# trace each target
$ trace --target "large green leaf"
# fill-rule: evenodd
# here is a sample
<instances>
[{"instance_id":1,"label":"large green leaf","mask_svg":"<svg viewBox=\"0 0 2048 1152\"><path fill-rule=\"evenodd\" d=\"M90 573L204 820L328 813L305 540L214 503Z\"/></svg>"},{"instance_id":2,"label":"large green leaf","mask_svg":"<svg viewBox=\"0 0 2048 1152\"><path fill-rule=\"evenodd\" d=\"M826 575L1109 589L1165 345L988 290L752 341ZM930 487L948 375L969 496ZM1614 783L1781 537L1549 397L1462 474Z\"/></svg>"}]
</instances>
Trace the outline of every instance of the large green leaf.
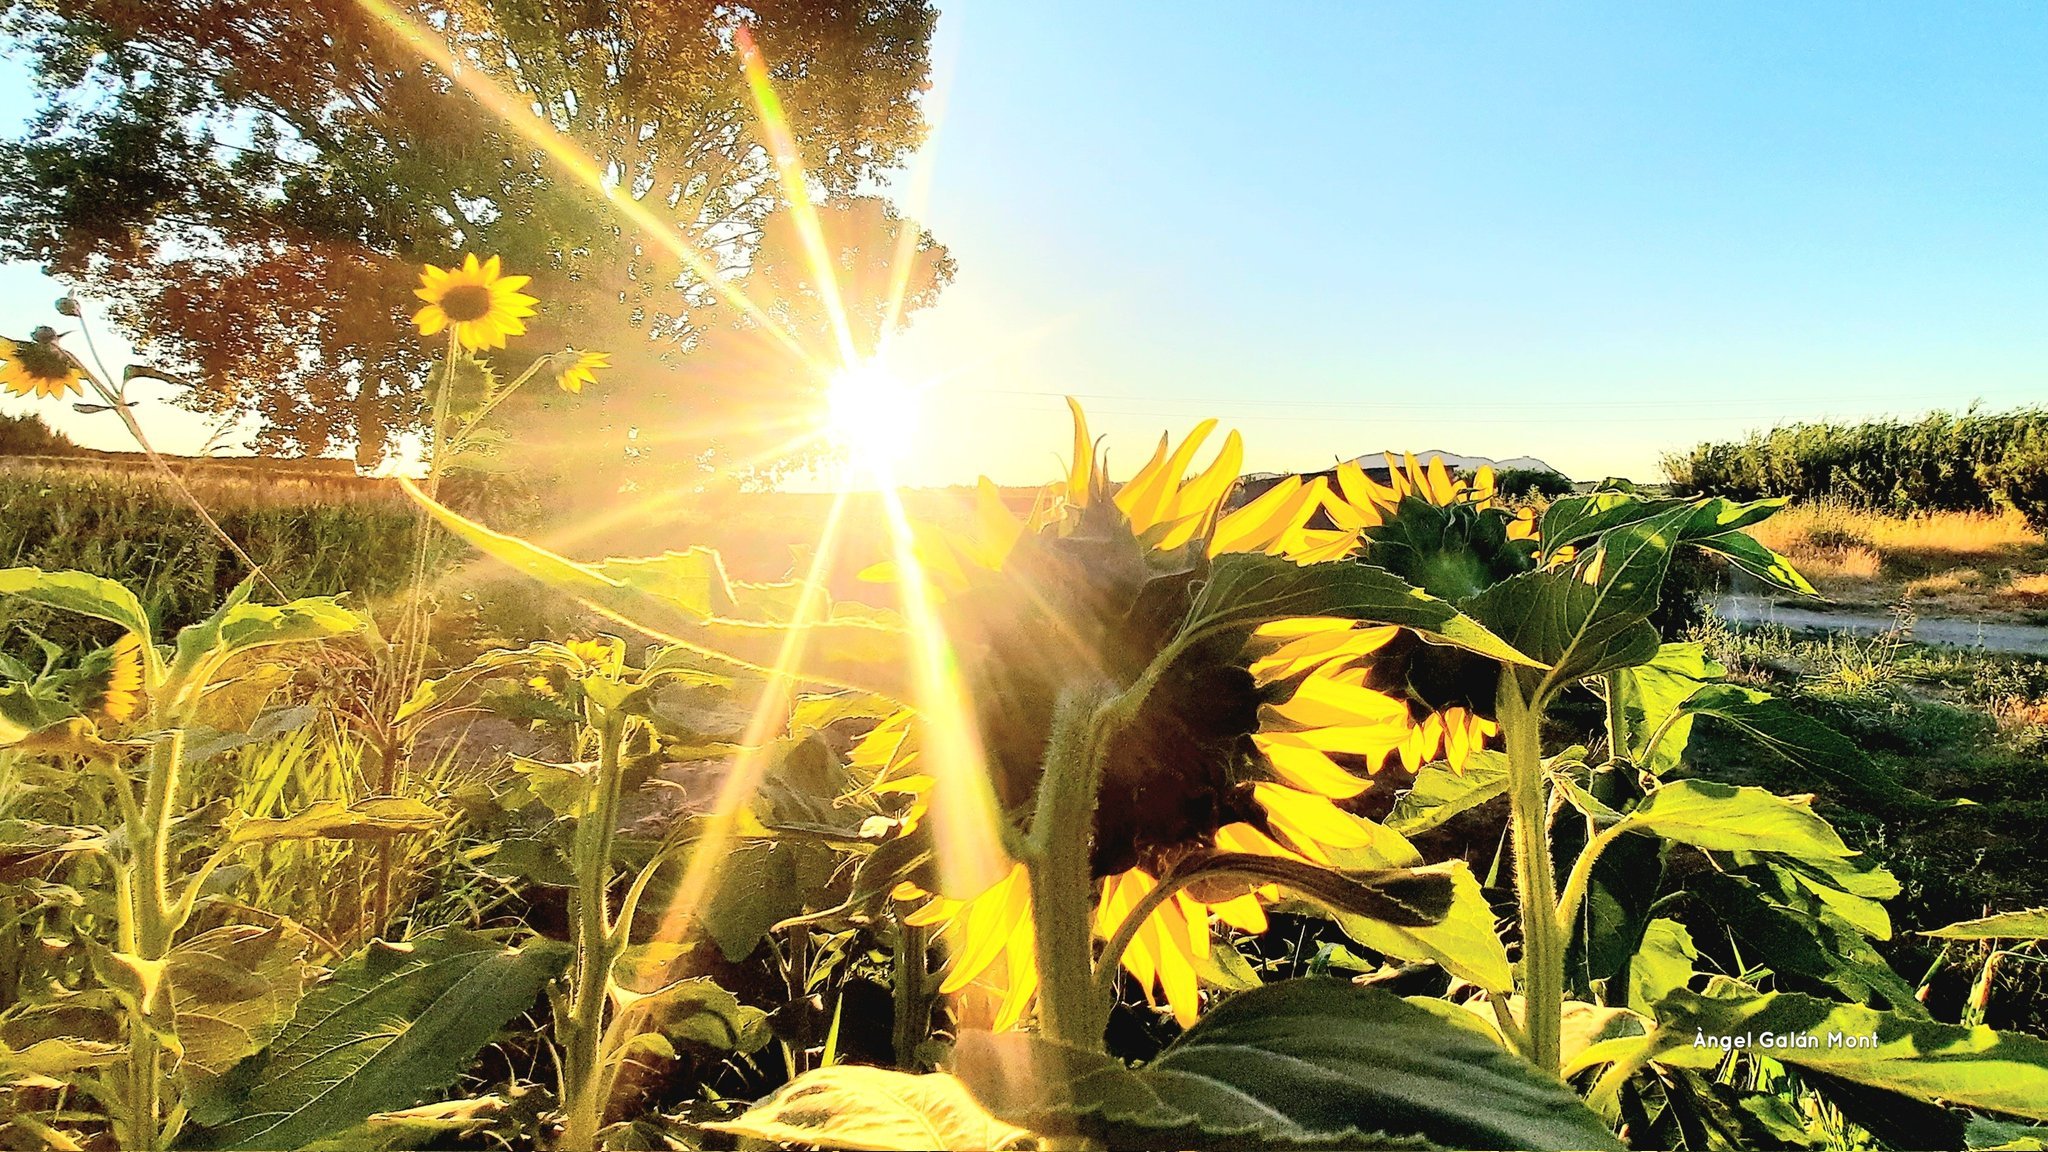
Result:
<instances>
[{"instance_id":1,"label":"large green leaf","mask_svg":"<svg viewBox=\"0 0 2048 1152\"><path fill-rule=\"evenodd\" d=\"M1507 758L1498 751L1482 749L1470 753L1462 771L1452 769L1447 763L1437 762L1424 766L1417 774L1409 789L1398 798L1386 821L1387 826L1405 835L1412 836L1437 827L1457 816L1505 794L1507 786Z\"/></svg>"},{"instance_id":2,"label":"large green leaf","mask_svg":"<svg viewBox=\"0 0 2048 1152\"><path fill-rule=\"evenodd\" d=\"M1686 895L1703 903L1741 944L1746 954L1766 958L1780 982L1796 988L1827 988L1859 1002L1879 1000L1891 1009L1914 1017L1927 1014L1915 995L1915 989L1894 972L1859 930L1831 915L1808 894L1778 885L1775 890L1753 877L1708 872L1691 878L1686 887Z\"/></svg>"},{"instance_id":3,"label":"large green leaf","mask_svg":"<svg viewBox=\"0 0 2048 1152\"><path fill-rule=\"evenodd\" d=\"M405 490L448 530L498 561L573 598L599 614L648 635L735 666L761 672L780 667L807 681L880 693L901 699L908 695L912 653L909 635L890 614L856 605L835 608L822 590L816 591L814 616L800 627L774 606L787 600L760 587L729 584L715 552L702 548L645 559L609 559L593 565L574 561L525 540L487 528L431 500L407 481ZM741 618L749 607L765 609L763 619Z\"/></svg>"},{"instance_id":4,"label":"large green leaf","mask_svg":"<svg viewBox=\"0 0 2048 1152\"><path fill-rule=\"evenodd\" d=\"M1361 945L1403 959L1436 962L1453 975L1492 992L1507 992L1513 988L1513 967L1495 929L1495 916L1468 865L1462 859L1429 866L1447 873L1453 886L1450 907L1439 923L1417 928L1357 915L1341 914L1334 918L1346 935Z\"/></svg>"},{"instance_id":5,"label":"large green leaf","mask_svg":"<svg viewBox=\"0 0 2048 1152\"><path fill-rule=\"evenodd\" d=\"M1541 533L1544 560L1554 559L1563 548L1582 544L1616 528L1688 509L1678 528L1680 541L1719 555L1759 580L1789 591L1813 595L1814 589L1785 559L1747 535L1744 530L1774 514L1788 502L1783 497L1743 503L1722 498L1645 500L1630 493L1609 491L1559 499L1545 511Z\"/></svg>"},{"instance_id":6,"label":"large green leaf","mask_svg":"<svg viewBox=\"0 0 2048 1152\"><path fill-rule=\"evenodd\" d=\"M1963 940L2010 939L2036 940L2048 939L2048 907L2004 913L1978 919L1959 922L1919 934L1937 938Z\"/></svg>"},{"instance_id":7,"label":"large green leaf","mask_svg":"<svg viewBox=\"0 0 2048 1152\"><path fill-rule=\"evenodd\" d=\"M992 1114L1036 1132L1051 1135L1086 1135L1112 1149L1400 1146L1415 1139L1449 1147L1619 1149L1620 1143L1565 1085L1506 1051L1484 1033L1410 1004L1389 992L1330 979L1283 981L1230 997L1143 1068L1129 1069L1111 1058L1067 1049L1026 1034L967 1033L956 1050L956 1072Z\"/></svg>"},{"instance_id":8,"label":"large green leaf","mask_svg":"<svg viewBox=\"0 0 2048 1152\"><path fill-rule=\"evenodd\" d=\"M176 1030L182 1053L177 1072L191 1085L205 1085L269 1043L284 1026L318 969L305 959L311 941L302 933L280 926L229 925L209 930L176 945L167 956L167 980L175 1011Z\"/></svg>"},{"instance_id":9,"label":"large green leaf","mask_svg":"<svg viewBox=\"0 0 2048 1152\"><path fill-rule=\"evenodd\" d=\"M1774 852L1800 858L1843 858L1853 854L1829 824L1806 805L1756 787L1734 786L1702 780L1683 780L1663 785L1616 826L1625 831L1685 843L1708 850Z\"/></svg>"},{"instance_id":10,"label":"large green leaf","mask_svg":"<svg viewBox=\"0 0 2048 1152\"><path fill-rule=\"evenodd\" d=\"M1916 808L1935 807L1939 803L1904 786L1888 771L1871 759L1860 745L1762 691L1724 683L1712 683L1695 690L1681 705L1682 713L1692 716L1710 716L1734 726L1748 737L1803 770L1838 783L1867 800Z\"/></svg>"},{"instance_id":11,"label":"large green leaf","mask_svg":"<svg viewBox=\"0 0 2048 1152\"><path fill-rule=\"evenodd\" d=\"M1696 1062L1719 1055L1720 1049L1696 1043L1745 1037L1746 1049L1797 1067L1819 1071L1851 1082L1923 1099L1942 1101L2048 1120L2048 1041L1980 1026L1964 1027L1790 993L1719 997L1674 990L1658 1004L1659 1026L1648 1049L1652 1058ZM1763 1047L1763 1037L1773 1038L1771 1047Z\"/></svg>"},{"instance_id":12,"label":"large green leaf","mask_svg":"<svg viewBox=\"0 0 2048 1152\"><path fill-rule=\"evenodd\" d=\"M1237 633L1247 636L1262 623L1293 617L1329 617L1406 627L1431 643L1463 648L1504 663L1535 667L1537 663L1445 601L1432 596L1385 569L1343 560L1302 566L1284 558L1254 553L1229 553L1216 558L1185 619L1177 647L1188 648Z\"/></svg>"},{"instance_id":13,"label":"large green leaf","mask_svg":"<svg viewBox=\"0 0 2048 1152\"><path fill-rule=\"evenodd\" d=\"M856 1065L842 1065L811 1071L786 1085L735 1120L705 1124L708 1129L769 1144L885 1152L898 1149L986 1152L1023 1146L1032 1134L989 1114L956 1078L943 1072L923 1075Z\"/></svg>"},{"instance_id":14,"label":"large green leaf","mask_svg":"<svg viewBox=\"0 0 2048 1152\"><path fill-rule=\"evenodd\" d=\"M1651 661L1657 654L1660 636L1647 622L1658 603L1661 586L1689 508L1680 508L1610 530L1599 538L1598 549L1572 566L1527 572L1500 582L1462 604L1465 609L1520 650L1551 666L1537 691L1545 695L1589 676Z\"/></svg>"},{"instance_id":15,"label":"large green leaf","mask_svg":"<svg viewBox=\"0 0 2048 1152\"><path fill-rule=\"evenodd\" d=\"M360 632L365 626L364 619L332 597L303 598L281 606L247 602L246 584L209 618L180 630L176 638L174 655L166 676L166 688L174 710L193 703L224 661L239 653L269 646L317 641Z\"/></svg>"},{"instance_id":16,"label":"large green leaf","mask_svg":"<svg viewBox=\"0 0 2048 1152\"><path fill-rule=\"evenodd\" d=\"M35 567L0 568L0 596L18 596L43 606L109 621L148 640L152 635L151 623L136 594L117 582L78 571L47 572Z\"/></svg>"},{"instance_id":17,"label":"large green leaf","mask_svg":"<svg viewBox=\"0 0 2048 1152\"><path fill-rule=\"evenodd\" d=\"M451 929L436 931L399 945L376 941L346 961L302 999L292 1019L263 1053L244 1062L222 1079L220 1090L193 1103L193 1121L212 1129L207 1138L211 1147L244 1149L297 1147L357 1125L373 1114L414 1106L454 1081L506 1022L532 1007L543 985L566 967L573 949L565 943L538 940L515 950L481 935Z\"/></svg>"},{"instance_id":18,"label":"large green leaf","mask_svg":"<svg viewBox=\"0 0 2048 1152\"><path fill-rule=\"evenodd\" d=\"M1657 917L1646 926L1641 943L1630 962L1628 984L1628 1004L1639 1012L1647 1012L1672 991L1685 988L1694 975L1698 954L1688 930L1679 921Z\"/></svg>"},{"instance_id":19,"label":"large green leaf","mask_svg":"<svg viewBox=\"0 0 2048 1152\"><path fill-rule=\"evenodd\" d=\"M235 825L228 840L233 844L292 839L380 839L402 834L432 831L448 824L449 816L415 798L385 796L365 798L348 805L339 800L321 800L288 817L246 819Z\"/></svg>"},{"instance_id":20,"label":"large green leaf","mask_svg":"<svg viewBox=\"0 0 2048 1152\"><path fill-rule=\"evenodd\" d=\"M1662 644L1654 658L1643 665L1616 670L1608 675L1610 690L1618 692L1630 730L1629 754L1637 764L1659 776L1677 766L1688 743L1693 717L1681 709L1682 704L1706 683L1720 678L1726 671L1706 654L1703 644L1694 642Z\"/></svg>"}]
</instances>

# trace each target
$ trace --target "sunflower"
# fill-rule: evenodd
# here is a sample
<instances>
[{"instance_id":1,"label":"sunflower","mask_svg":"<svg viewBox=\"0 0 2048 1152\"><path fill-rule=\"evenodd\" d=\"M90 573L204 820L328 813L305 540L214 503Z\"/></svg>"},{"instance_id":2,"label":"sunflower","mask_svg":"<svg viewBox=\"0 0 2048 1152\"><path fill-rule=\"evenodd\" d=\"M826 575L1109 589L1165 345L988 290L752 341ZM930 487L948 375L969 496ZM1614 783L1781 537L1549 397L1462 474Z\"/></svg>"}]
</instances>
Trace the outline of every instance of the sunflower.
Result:
<instances>
[{"instance_id":1,"label":"sunflower","mask_svg":"<svg viewBox=\"0 0 2048 1152\"><path fill-rule=\"evenodd\" d=\"M0 338L0 387L12 395L60 398L68 394L82 394L82 370L75 359L56 343L57 333L45 325L35 329L28 341Z\"/></svg>"},{"instance_id":2,"label":"sunflower","mask_svg":"<svg viewBox=\"0 0 2048 1152\"><path fill-rule=\"evenodd\" d=\"M1172 639L1213 555L1258 551L1291 558L1329 550L1333 531L1355 548L1357 532L1308 526L1328 495L1326 480L1289 477L1238 509L1225 511L1243 455L1233 432L1208 467L1185 480L1214 422L1204 422L1176 447L1164 438L1146 466L1111 493L1076 405L1075 462L1066 481L1047 487L1028 518L1013 516L986 480L979 489L972 533L915 525L911 545L935 591L980 732L996 800L1006 812L1027 806L1035 793L1059 692L1078 673L1128 685ZM1387 859L1385 830L1338 807L1369 785L1342 761L1371 767L1454 726L1440 716L1415 722L1406 702L1369 685L1353 662L1392 642L1398 629L1358 629L1343 621L1284 621L1261 628L1249 650L1190 661L1162 678L1104 759L1089 865L1099 885L1094 930L1108 939L1142 898L1189 853L1212 849L1273 855L1348 868L1420 863L1414 858ZM995 885L967 900L936 895L912 880L897 887L898 898L919 903L904 922L942 927L953 951L942 992L979 988L995 996L994 1027L1013 1027L1024 1017L1037 985L1029 879L1020 863ZM1198 972L1209 963L1213 923L1261 933L1276 887L1186 887L1158 907L1122 954L1121 964L1150 997L1156 991L1184 1025L1200 1012ZM853 763L885 790L913 796L907 825L914 828L934 783L918 764L918 721L906 711L881 724L854 750ZM863 575L890 579L894 566L880 564ZM1469 744L1467 722L1458 716L1459 747Z\"/></svg>"},{"instance_id":3,"label":"sunflower","mask_svg":"<svg viewBox=\"0 0 2048 1152\"><path fill-rule=\"evenodd\" d=\"M422 271L415 295L427 303L412 318L422 335L432 336L453 325L456 340L468 351L505 347L508 337L525 333L524 319L533 316L537 299L518 290L530 282L530 276L502 276L500 260L496 255L481 263L474 254L468 254L458 268L446 270L430 264Z\"/></svg>"},{"instance_id":4,"label":"sunflower","mask_svg":"<svg viewBox=\"0 0 2048 1152\"><path fill-rule=\"evenodd\" d=\"M1454 474L1438 455L1423 460L1385 455L1387 480L1379 483L1355 460L1339 465L1317 516L1302 534L1313 546L1292 555L1301 560L1352 557L1391 571L1433 595L1456 602L1536 565L1536 519L1532 509L1509 510L1498 505L1494 471L1484 465L1468 478ZM1368 697L1397 704L1406 719L1383 718L1380 737L1345 750L1376 774L1394 752L1409 773L1440 757L1458 770L1500 730L1491 714L1497 671L1490 661L1422 641L1397 629L1361 629L1346 620L1284 622L1265 631L1285 642L1253 671L1295 676L1308 667L1317 671L1310 683L1326 691L1356 690L1370 695L1347 697L1352 707ZM1304 713L1319 715L1311 693L1299 693L1278 718L1299 725ZM1399 743L1386 743L1398 731Z\"/></svg>"},{"instance_id":5,"label":"sunflower","mask_svg":"<svg viewBox=\"0 0 2048 1152\"><path fill-rule=\"evenodd\" d=\"M144 684L144 668L141 636L131 632L123 635L108 651L107 668L99 684L96 697L89 711L101 719L119 722L132 719L139 711L143 700Z\"/></svg>"},{"instance_id":6,"label":"sunflower","mask_svg":"<svg viewBox=\"0 0 2048 1152\"><path fill-rule=\"evenodd\" d=\"M558 384L563 391L579 394L586 383L595 383L595 371L610 368L609 354L596 352L573 352L574 360L558 375Z\"/></svg>"}]
</instances>

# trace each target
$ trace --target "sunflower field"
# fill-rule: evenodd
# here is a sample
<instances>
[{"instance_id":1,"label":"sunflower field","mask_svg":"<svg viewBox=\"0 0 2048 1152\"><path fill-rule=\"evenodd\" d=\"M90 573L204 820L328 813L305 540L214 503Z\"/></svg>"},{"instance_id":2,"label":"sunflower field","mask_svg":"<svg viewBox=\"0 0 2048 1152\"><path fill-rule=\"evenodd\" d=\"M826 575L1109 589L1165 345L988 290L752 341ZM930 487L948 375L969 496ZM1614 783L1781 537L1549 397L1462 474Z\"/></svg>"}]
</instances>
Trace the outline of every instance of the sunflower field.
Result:
<instances>
[{"instance_id":1,"label":"sunflower field","mask_svg":"<svg viewBox=\"0 0 2048 1152\"><path fill-rule=\"evenodd\" d=\"M1813 796L1717 781L1694 730L1744 742L1882 820L1955 807L1905 785L1854 741L1728 673L1700 643L1652 625L1673 562L1703 558L1795 597L1812 587L1752 534L1784 501L1646 497L1621 484L1511 507L1486 469L1466 478L1414 457L1279 482L1239 500L1243 440L1207 421L1119 478L1075 401L1069 464L1020 512L984 480L966 517L924 523L891 501L891 545L861 572L867 603L833 596L817 565L785 582L739 581L701 544L634 559L575 560L449 506L441 480L493 446L492 412L537 379L572 393L603 386L604 354L563 349L501 379L494 367L540 304L496 258L423 273L416 328L435 341L428 460L386 539L403 544L400 577L338 594L289 593L175 472L164 480L245 574L189 619L92 570L24 565L0 570L0 1094L0 1142L19 1148L2035 1148L2048 1129L2048 1040L1985 1025L1995 969L2038 963L2044 913L2013 912L1932 929L1933 969L1901 973L1886 958L1899 879L1843 839ZM448 640L447 572L473 558L573 610L572 625L482 644ZM1 348L0 384L24 397L91 396L135 425L124 395L43 329ZM1958 972L1971 989L1959 1007L1929 991Z\"/></svg>"}]
</instances>

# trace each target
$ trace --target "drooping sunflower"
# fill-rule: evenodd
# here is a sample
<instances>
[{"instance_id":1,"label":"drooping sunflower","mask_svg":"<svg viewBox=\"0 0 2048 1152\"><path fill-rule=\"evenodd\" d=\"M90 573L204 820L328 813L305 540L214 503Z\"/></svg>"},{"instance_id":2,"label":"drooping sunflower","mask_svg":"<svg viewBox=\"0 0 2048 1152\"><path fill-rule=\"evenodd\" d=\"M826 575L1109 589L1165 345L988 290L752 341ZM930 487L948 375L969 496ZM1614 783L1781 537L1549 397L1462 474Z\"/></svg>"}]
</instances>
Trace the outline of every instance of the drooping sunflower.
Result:
<instances>
[{"instance_id":1,"label":"drooping sunflower","mask_svg":"<svg viewBox=\"0 0 2048 1152\"><path fill-rule=\"evenodd\" d=\"M1176 449L1164 438L1146 467L1113 491L1103 478L1077 405L1075 462L1065 482L1047 486L1028 518L1015 517L984 480L970 533L917 526L912 545L934 590L978 726L996 801L1008 813L1025 808L1035 794L1061 688L1082 677L1130 685L1171 641L1215 555L1244 551L1292 557L1329 550L1333 531L1355 548L1357 533L1308 525L1326 497L1326 481L1289 477L1235 511L1224 508L1242 462L1242 443L1232 432L1210 466L1185 480L1214 421L1198 426ZM1262 628L1245 651L1214 652L1173 666L1104 756L1089 867L1098 884L1095 932L1111 937L1138 902L1189 853L1215 849L1280 856L1343 868L1420 864L1406 843L1337 804L1368 786L1338 758L1377 765L1430 727L1441 744L1444 718L1413 719L1407 702L1368 684L1354 661L1393 641L1397 628L1354 629L1348 621L1290 620ZM1037 983L1029 878L1019 863L992 887L968 899L949 898L905 882L896 895L918 904L905 923L942 926L953 952L943 992L978 986L995 995L994 1027L1012 1027L1025 1016ZM1200 1012L1198 971L1208 963L1214 921L1251 933L1264 931L1276 887L1183 888L1150 915L1120 959L1149 997L1156 989L1184 1025ZM914 715L900 714L877 728L854 752L856 769L873 774L879 788L929 797L934 782L918 764L919 727ZM870 577L894 575L885 564Z\"/></svg>"},{"instance_id":2,"label":"drooping sunflower","mask_svg":"<svg viewBox=\"0 0 2048 1152\"><path fill-rule=\"evenodd\" d=\"M595 382L595 371L610 368L610 357L608 353L590 352L577 352L567 367L562 370L558 377L558 385L565 392L580 393L585 384Z\"/></svg>"},{"instance_id":3,"label":"drooping sunflower","mask_svg":"<svg viewBox=\"0 0 2048 1152\"><path fill-rule=\"evenodd\" d=\"M77 361L57 343L57 333L46 325L35 329L27 341L0 338L0 387L12 395L60 398L69 394L82 394L82 370Z\"/></svg>"},{"instance_id":4,"label":"drooping sunflower","mask_svg":"<svg viewBox=\"0 0 2048 1152\"><path fill-rule=\"evenodd\" d=\"M1378 482L1355 460L1340 465L1325 492L1321 512L1302 533L1314 543L1302 559L1352 557L1393 572L1435 596L1456 602L1536 565L1535 517L1530 509L1510 510L1497 503L1494 470L1482 466L1469 478L1456 475L1436 456L1424 462L1411 455L1386 455L1387 482ZM1395 628L1360 628L1346 621L1295 621L1287 631L1291 642L1268 658L1286 675L1314 666L1320 674L1309 686L1339 684L1362 689L1402 709L1408 723L1388 722L1388 731L1404 730L1402 742L1390 749L1409 772L1441 757L1457 769L1499 729L1491 715L1497 667L1489 661L1422 641ZM1317 714L1314 692L1302 692L1278 711L1296 725ZM1387 754L1375 746L1366 766L1374 773L1387 761Z\"/></svg>"},{"instance_id":5,"label":"drooping sunflower","mask_svg":"<svg viewBox=\"0 0 2048 1152\"><path fill-rule=\"evenodd\" d=\"M433 336L453 325L456 339L468 351L506 347L507 338L525 333L524 319L534 316L537 299L520 291L532 279L525 275L502 275L500 257L493 256L483 262L470 253L457 268L444 269L430 264L423 269L415 295L427 303L412 318L422 335Z\"/></svg>"},{"instance_id":6,"label":"drooping sunflower","mask_svg":"<svg viewBox=\"0 0 2048 1152\"><path fill-rule=\"evenodd\" d=\"M87 669L91 674L91 691L83 710L100 721L123 722L133 719L140 712L144 697L144 663L141 636L126 632L109 648L93 654Z\"/></svg>"}]
</instances>

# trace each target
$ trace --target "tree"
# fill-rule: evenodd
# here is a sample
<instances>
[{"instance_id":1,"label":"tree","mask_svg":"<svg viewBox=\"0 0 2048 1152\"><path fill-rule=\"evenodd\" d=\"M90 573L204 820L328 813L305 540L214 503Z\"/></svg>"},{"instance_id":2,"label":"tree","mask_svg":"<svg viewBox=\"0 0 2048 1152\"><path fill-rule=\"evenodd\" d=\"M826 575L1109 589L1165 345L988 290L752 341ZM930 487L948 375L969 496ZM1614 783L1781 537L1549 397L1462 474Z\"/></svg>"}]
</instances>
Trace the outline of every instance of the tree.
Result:
<instances>
[{"instance_id":1,"label":"tree","mask_svg":"<svg viewBox=\"0 0 2048 1152\"><path fill-rule=\"evenodd\" d=\"M769 298L790 285L789 195L768 152L735 46L743 30L759 45L839 263L864 268L905 238L915 257L906 307L926 305L953 271L944 249L872 192L919 142L934 13L926 0L758 0L743 7L659 0L75 0L10 0L5 30L32 54L43 102L24 137L0 148L0 258L35 260L55 274L87 280L150 359L197 381L192 406L260 416L260 448L318 454L353 445L359 464L382 458L395 431L418 426L425 357L406 325L418 266L473 252L501 255L508 270L531 275L542 309L522 347L534 354L569 345L613 353L615 394L573 418L550 411L547 426L567 441L617 454L632 427L687 459L744 458L772 441L713 415L725 398L801 403L819 383L792 343L814 357L835 344L814 294ZM753 314L716 290L729 277L763 308ZM885 310L865 297L854 313L878 325Z\"/></svg>"}]
</instances>

